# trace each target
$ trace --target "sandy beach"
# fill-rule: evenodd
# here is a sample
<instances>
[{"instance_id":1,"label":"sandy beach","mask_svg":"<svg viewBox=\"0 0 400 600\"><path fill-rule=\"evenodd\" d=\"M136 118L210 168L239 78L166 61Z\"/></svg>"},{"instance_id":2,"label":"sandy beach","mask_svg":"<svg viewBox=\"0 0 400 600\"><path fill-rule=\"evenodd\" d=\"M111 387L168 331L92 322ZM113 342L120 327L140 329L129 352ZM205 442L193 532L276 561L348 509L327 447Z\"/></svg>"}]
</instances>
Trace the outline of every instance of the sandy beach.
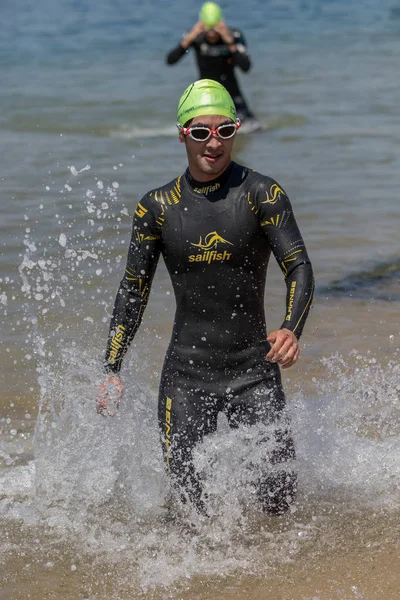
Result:
<instances>
[{"instance_id":1,"label":"sandy beach","mask_svg":"<svg viewBox=\"0 0 400 600\"><path fill-rule=\"evenodd\" d=\"M399 513L390 514L362 511L355 514L340 515L339 510L335 521L327 518L317 535L311 536L296 556L288 556L286 561L271 566L263 577L238 571L227 577L193 575L190 580L176 581L174 585L152 587L141 589L134 573L135 559L119 552L118 562L111 565L103 560L100 554L91 556L80 549L72 540L68 543L57 540L57 532L40 533L42 539L28 539L18 524L3 532L4 539L15 539L7 552L2 551L2 561L5 567L1 576L0 600L75 600L79 599L96 600L164 600L168 599L185 600L315 600L397 600L399 585L400 534ZM30 551L31 543L38 544L33 556ZM156 562L157 549L151 558ZM260 521L259 527L269 526Z\"/></svg>"}]
</instances>

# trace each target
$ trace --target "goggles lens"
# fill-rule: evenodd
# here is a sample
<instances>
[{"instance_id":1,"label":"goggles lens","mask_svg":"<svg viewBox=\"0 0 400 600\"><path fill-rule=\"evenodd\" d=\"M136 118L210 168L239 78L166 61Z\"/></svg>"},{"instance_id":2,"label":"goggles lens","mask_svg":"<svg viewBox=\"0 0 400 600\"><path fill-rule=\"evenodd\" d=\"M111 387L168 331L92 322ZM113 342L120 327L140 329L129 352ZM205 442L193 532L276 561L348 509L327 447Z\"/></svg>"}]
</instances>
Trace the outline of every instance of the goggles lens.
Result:
<instances>
[{"instance_id":1,"label":"goggles lens","mask_svg":"<svg viewBox=\"0 0 400 600\"><path fill-rule=\"evenodd\" d=\"M225 124L221 125L214 130L208 127L204 126L195 126L186 128L178 125L179 129L183 132L184 135L188 135L196 141L203 142L208 140L211 136L211 135L215 134L222 139L225 140L232 138L236 133L240 126L240 121L239 119L234 123L230 124Z\"/></svg>"}]
</instances>

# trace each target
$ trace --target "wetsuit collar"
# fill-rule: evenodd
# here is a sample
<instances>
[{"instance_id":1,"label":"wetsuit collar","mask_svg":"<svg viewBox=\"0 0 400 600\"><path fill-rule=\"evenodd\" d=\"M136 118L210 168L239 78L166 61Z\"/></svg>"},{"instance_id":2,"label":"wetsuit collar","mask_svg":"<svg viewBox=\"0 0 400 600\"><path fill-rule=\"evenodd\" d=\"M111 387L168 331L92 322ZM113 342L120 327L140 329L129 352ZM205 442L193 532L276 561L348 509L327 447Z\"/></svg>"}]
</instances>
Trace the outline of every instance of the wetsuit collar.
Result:
<instances>
[{"instance_id":1,"label":"wetsuit collar","mask_svg":"<svg viewBox=\"0 0 400 600\"><path fill-rule=\"evenodd\" d=\"M189 186L194 193L207 196L219 190L223 187L227 180L232 170L234 162L232 160L226 169L218 178L208 181L198 181L194 179L190 173L189 168L186 169L185 174L185 178Z\"/></svg>"}]
</instances>

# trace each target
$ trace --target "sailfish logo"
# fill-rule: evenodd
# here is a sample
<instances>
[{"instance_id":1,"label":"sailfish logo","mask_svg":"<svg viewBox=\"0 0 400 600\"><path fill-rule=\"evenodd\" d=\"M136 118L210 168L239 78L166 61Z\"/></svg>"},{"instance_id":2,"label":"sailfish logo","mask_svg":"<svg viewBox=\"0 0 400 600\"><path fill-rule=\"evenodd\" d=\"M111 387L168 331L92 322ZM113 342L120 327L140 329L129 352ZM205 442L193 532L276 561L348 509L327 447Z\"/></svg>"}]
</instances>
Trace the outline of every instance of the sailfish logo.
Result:
<instances>
[{"instance_id":1,"label":"sailfish logo","mask_svg":"<svg viewBox=\"0 0 400 600\"><path fill-rule=\"evenodd\" d=\"M265 191L266 195L266 199L261 203L274 204L280 199L280 195L284 193L282 189L280 188L278 184L273 184L270 189L269 193Z\"/></svg>"},{"instance_id":2,"label":"sailfish logo","mask_svg":"<svg viewBox=\"0 0 400 600\"><path fill-rule=\"evenodd\" d=\"M192 244L190 245L203 249L201 250L206 250L217 249L218 244L223 244L234 245L223 238L215 231L206 235L205 238L204 243L202 243L202 238L200 235L200 240L198 244Z\"/></svg>"},{"instance_id":3,"label":"sailfish logo","mask_svg":"<svg viewBox=\"0 0 400 600\"><path fill-rule=\"evenodd\" d=\"M191 246L195 247L203 251L203 253L189 256L189 262L205 262L209 264L214 261L223 261L231 259L231 254L225 248L222 253L216 250L221 246L228 245L233 246L233 244L219 235L216 231L207 234L204 239L204 243L201 235L198 243L191 243Z\"/></svg>"}]
</instances>

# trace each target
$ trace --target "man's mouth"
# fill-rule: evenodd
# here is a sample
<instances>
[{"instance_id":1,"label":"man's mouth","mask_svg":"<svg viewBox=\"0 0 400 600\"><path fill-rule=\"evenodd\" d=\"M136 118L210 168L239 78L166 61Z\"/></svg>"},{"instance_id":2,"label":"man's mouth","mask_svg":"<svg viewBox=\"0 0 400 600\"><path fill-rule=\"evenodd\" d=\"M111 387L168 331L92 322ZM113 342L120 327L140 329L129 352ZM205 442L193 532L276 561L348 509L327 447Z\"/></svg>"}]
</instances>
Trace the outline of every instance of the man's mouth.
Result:
<instances>
[{"instance_id":1,"label":"man's mouth","mask_svg":"<svg viewBox=\"0 0 400 600\"><path fill-rule=\"evenodd\" d=\"M214 162L222 156L222 154L220 153L212 155L208 154L203 155L205 159L209 162Z\"/></svg>"}]
</instances>

